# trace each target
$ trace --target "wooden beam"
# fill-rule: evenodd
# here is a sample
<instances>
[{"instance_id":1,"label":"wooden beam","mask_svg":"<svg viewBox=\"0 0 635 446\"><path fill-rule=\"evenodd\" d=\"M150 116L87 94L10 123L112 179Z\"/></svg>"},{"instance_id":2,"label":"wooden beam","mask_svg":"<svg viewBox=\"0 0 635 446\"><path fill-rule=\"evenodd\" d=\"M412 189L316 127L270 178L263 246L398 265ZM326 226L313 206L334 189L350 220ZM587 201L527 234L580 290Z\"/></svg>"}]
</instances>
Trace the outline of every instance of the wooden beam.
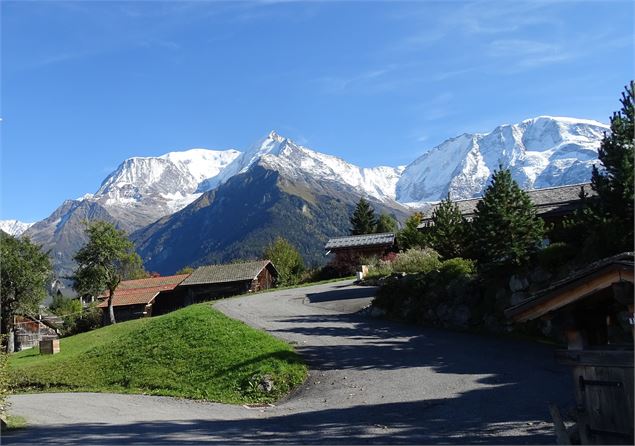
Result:
<instances>
[{"instance_id":1,"label":"wooden beam","mask_svg":"<svg viewBox=\"0 0 635 446\"><path fill-rule=\"evenodd\" d=\"M525 309L519 309L518 313L512 316L515 321L522 322L535 319L549 312L556 310L585 297L593 294L599 291L610 287L615 283L627 277L623 271L619 271L613 270L597 276L579 280L564 287L562 291L554 290L549 297L544 297L542 302L537 302L533 305L529 306Z\"/></svg>"}]
</instances>

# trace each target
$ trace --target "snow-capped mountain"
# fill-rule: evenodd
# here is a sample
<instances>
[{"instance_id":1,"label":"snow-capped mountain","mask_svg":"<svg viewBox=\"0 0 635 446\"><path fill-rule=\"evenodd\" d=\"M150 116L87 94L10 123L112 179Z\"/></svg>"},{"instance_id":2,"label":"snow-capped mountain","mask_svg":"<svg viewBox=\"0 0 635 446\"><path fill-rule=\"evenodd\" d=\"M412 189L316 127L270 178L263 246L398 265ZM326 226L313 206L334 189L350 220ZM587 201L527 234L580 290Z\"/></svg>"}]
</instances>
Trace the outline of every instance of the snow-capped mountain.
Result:
<instances>
[{"instance_id":1,"label":"snow-capped mountain","mask_svg":"<svg viewBox=\"0 0 635 446\"><path fill-rule=\"evenodd\" d=\"M491 175L500 165L511 170L514 178L524 190L588 182L591 176L592 166L597 163L598 149L604 133L609 130L608 126L596 121L558 117L541 116L516 124L499 126L490 133L465 134L448 140L428 151L405 168L397 184L395 199L401 203L416 206L443 199L449 193L453 200L480 196Z\"/></svg>"},{"instance_id":2,"label":"snow-capped mountain","mask_svg":"<svg viewBox=\"0 0 635 446\"><path fill-rule=\"evenodd\" d=\"M26 230L35 223L27 223L16 220L0 220L0 229L6 233L15 237L22 235Z\"/></svg>"},{"instance_id":3,"label":"snow-capped mountain","mask_svg":"<svg viewBox=\"0 0 635 446\"><path fill-rule=\"evenodd\" d=\"M366 196L380 209L403 216L408 212L403 205L422 209L450 194L453 199L468 198L481 195L493 171L500 165L511 169L514 177L523 188L529 189L589 182L602 136L610 127L599 122L580 119L542 116L516 124L499 126L490 133L465 134L448 140L428 151L406 167L385 167L361 168L334 156L317 152L272 132L242 153L235 150L218 151L198 149L170 153L156 157L135 157L126 160L104 180L96 193L65 202L48 218L30 227L25 233L52 252L57 271L72 272L74 253L84 241L83 221L98 219L110 221L130 233L158 222L140 238L150 256L170 256L162 238L147 235L172 233L171 224L181 225L187 220L189 231L196 231L197 223L189 218L211 205L207 219L223 221L222 229L228 238L223 256L231 256L232 250L242 244L251 227L247 223L258 217L251 214L240 217L237 209L249 202L249 209L262 208L274 222L271 210L274 202L280 212L295 216L297 225L309 224L309 214L324 219L323 227L304 248L308 254L327 235L345 231L348 223L347 210L359 196ZM242 195L250 180L273 181L272 176L279 175L274 184L250 189L249 197ZM218 248L200 233L208 257ZM295 215L291 203L297 199L303 200L302 215ZM261 224L263 234L274 234L281 227ZM338 211L328 218L327 206L338 206ZM191 257L193 247L183 245L184 253ZM275 201L274 197L286 197L284 203ZM220 230L213 224L209 230Z\"/></svg>"},{"instance_id":4,"label":"snow-capped mountain","mask_svg":"<svg viewBox=\"0 0 635 446\"><path fill-rule=\"evenodd\" d=\"M391 167L383 166L371 168L362 168L349 163L338 157L317 152L295 143L291 140L272 131L262 140L255 144L248 150L239 156L222 172L214 179L217 185L223 183L235 175L246 172L254 164L259 164L282 173L289 178L300 179L309 177L315 181L327 181L339 183L351 187L359 193L375 198L381 201L394 201L396 184L404 167Z\"/></svg>"},{"instance_id":5,"label":"snow-capped mountain","mask_svg":"<svg viewBox=\"0 0 635 446\"><path fill-rule=\"evenodd\" d=\"M111 174L105 179L97 192L93 196L84 198L99 202L116 217L142 216L138 226L149 223L161 217L172 213L183 208L200 196L202 183L215 177L241 153L235 150L218 151L203 149L192 149L185 151L168 153L158 157L134 157L126 160Z\"/></svg>"}]
</instances>

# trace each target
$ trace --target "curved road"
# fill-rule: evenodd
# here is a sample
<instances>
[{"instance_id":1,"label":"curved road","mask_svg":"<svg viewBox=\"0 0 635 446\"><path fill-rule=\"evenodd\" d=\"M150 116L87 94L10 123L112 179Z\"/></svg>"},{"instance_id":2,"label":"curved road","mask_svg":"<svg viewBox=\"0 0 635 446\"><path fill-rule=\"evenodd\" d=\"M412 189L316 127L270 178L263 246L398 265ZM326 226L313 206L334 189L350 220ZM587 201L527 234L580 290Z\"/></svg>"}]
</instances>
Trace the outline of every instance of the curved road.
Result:
<instances>
[{"instance_id":1,"label":"curved road","mask_svg":"<svg viewBox=\"0 0 635 446\"><path fill-rule=\"evenodd\" d=\"M39 394L12 396L12 413L27 417L30 428L3 436L3 444L166 444L247 443L302 444L309 443L364 444L481 443L520 444L555 443L547 406L550 401L563 406L572 405L569 371L556 365L551 348L533 343L403 325L369 318L358 313L372 298L375 288L355 286L349 281L227 299L217 302L215 307L228 315L291 342L308 362L310 373L306 383L275 407L250 408L162 397L104 394Z\"/></svg>"}]
</instances>

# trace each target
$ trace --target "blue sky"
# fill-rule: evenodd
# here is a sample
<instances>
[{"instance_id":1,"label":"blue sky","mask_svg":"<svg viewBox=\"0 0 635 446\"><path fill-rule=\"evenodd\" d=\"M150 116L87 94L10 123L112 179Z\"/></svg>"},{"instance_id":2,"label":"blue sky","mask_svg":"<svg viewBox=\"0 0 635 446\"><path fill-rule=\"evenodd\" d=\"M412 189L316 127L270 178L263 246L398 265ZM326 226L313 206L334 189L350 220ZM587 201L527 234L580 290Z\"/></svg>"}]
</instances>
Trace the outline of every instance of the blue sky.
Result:
<instances>
[{"instance_id":1,"label":"blue sky","mask_svg":"<svg viewBox=\"0 0 635 446\"><path fill-rule=\"evenodd\" d=\"M361 166L408 164L429 147L464 132L489 131L497 125L540 115L571 116L605 121L619 106L620 91L634 75L633 1L528 1L301 2L278 1L242 2L197 1L193 2L2 1L1 133L2 141L0 218L34 221L47 217L63 200L96 191L103 178L127 157L156 155L194 147L245 149L273 129L316 150L336 155Z\"/></svg>"}]
</instances>

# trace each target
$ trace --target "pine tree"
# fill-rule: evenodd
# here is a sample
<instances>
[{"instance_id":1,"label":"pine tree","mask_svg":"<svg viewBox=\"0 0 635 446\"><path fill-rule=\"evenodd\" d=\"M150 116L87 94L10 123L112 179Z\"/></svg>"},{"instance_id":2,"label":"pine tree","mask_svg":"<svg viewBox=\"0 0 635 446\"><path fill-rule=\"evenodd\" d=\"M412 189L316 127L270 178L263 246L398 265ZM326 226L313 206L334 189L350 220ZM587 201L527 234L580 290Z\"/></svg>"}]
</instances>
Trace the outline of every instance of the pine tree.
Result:
<instances>
[{"instance_id":1,"label":"pine tree","mask_svg":"<svg viewBox=\"0 0 635 446\"><path fill-rule=\"evenodd\" d=\"M605 134L598 152L598 157L602 165L600 169L594 166L592 174L591 186L593 190L597 192L597 196L588 200L590 213L595 220L595 224L591 223L592 232L596 235L594 248L604 250L606 255L618 251L633 250L634 201L634 179L635 91L635 82L631 81L622 94L621 102L623 107L611 117L611 134Z\"/></svg>"},{"instance_id":2,"label":"pine tree","mask_svg":"<svg viewBox=\"0 0 635 446\"><path fill-rule=\"evenodd\" d=\"M350 233L353 235L370 234L375 232L376 225L377 223L373 208L370 206L369 202L362 197L359 201L353 214L350 220L352 227Z\"/></svg>"},{"instance_id":3,"label":"pine tree","mask_svg":"<svg viewBox=\"0 0 635 446\"><path fill-rule=\"evenodd\" d=\"M471 228L472 250L481 266L500 264L506 264L519 265L525 263L533 252L537 251L544 235L544 226L542 220L536 216L536 212L527 193L522 190L512 178L510 171L499 166L499 170L494 172L490 183L484 192L483 198L478 202Z\"/></svg>"},{"instance_id":4,"label":"pine tree","mask_svg":"<svg viewBox=\"0 0 635 446\"><path fill-rule=\"evenodd\" d=\"M416 212L405 220L404 228L397 233L397 242L399 249L404 251L413 248L424 248L427 244L427 238L425 234L418 229L418 227L423 218L423 214L419 212Z\"/></svg>"},{"instance_id":5,"label":"pine tree","mask_svg":"<svg viewBox=\"0 0 635 446\"><path fill-rule=\"evenodd\" d=\"M375 230L376 233L392 233L396 232L397 228L397 221L391 216L387 214L382 212L377 222Z\"/></svg>"},{"instance_id":6,"label":"pine tree","mask_svg":"<svg viewBox=\"0 0 635 446\"><path fill-rule=\"evenodd\" d=\"M445 259L453 258L462 256L465 250L466 240L466 227L467 223L463 217L456 203L452 202L448 193L447 199L441 201L437 208L433 212L432 219L433 225L431 231L431 246Z\"/></svg>"}]
</instances>

